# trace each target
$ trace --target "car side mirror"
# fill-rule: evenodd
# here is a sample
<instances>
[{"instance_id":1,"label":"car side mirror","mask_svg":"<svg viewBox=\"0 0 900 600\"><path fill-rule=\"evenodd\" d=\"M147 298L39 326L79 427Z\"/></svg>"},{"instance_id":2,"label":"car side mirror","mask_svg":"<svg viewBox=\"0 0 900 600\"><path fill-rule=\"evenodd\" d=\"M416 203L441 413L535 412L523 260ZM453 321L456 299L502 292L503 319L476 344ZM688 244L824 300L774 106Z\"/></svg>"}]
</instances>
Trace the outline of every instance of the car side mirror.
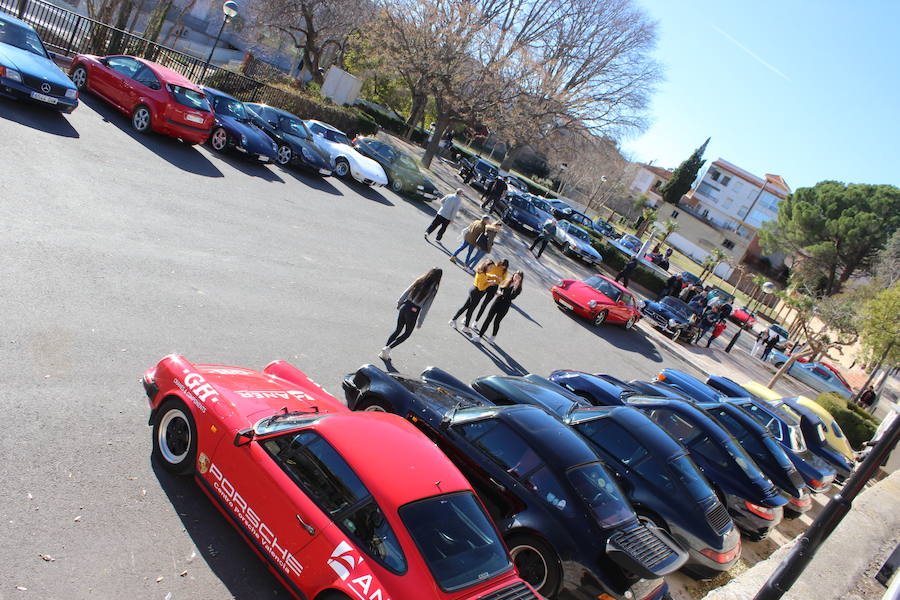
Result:
<instances>
[{"instance_id":1,"label":"car side mirror","mask_svg":"<svg viewBox=\"0 0 900 600\"><path fill-rule=\"evenodd\" d=\"M107 66L108 66L108 59L106 58L103 58L99 59L99 61L102 65Z\"/></svg>"},{"instance_id":2,"label":"car side mirror","mask_svg":"<svg viewBox=\"0 0 900 600\"><path fill-rule=\"evenodd\" d=\"M620 306L625 306L625 302L621 300L619 300L618 302L617 300L617 305Z\"/></svg>"},{"instance_id":3,"label":"car side mirror","mask_svg":"<svg viewBox=\"0 0 900 600\"><path fill-rule=\"evenodd\" d=\"M255 435L254 429L250 428L239 430L236 434L233 442L236 447L238 447L249 444L253 439Z\"/></svg>"}]
</instances>

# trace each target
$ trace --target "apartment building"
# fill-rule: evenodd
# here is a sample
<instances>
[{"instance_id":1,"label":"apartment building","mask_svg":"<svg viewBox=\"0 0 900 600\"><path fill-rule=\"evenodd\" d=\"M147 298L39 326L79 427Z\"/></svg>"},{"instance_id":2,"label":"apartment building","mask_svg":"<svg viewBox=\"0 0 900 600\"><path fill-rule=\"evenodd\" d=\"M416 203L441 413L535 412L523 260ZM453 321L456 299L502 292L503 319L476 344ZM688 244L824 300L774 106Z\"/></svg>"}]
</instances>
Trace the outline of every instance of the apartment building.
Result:
<instances>
[{"instance_id":1,"label":"apartment building","mask_svg":"<svg viewBox=\"0 0 900 600\"><path fill-rule=\"evenodd\" d=\"M659 190L664 183L669 180L672 174L671 170L654 166L650 164L638 163L632 163L631 167L633 172L631 176L631 182L628 189L637 196L646 194L648 198L648 204L655 207L659 205L662 201L662 196Z\"/></svg>"}]
</instances>

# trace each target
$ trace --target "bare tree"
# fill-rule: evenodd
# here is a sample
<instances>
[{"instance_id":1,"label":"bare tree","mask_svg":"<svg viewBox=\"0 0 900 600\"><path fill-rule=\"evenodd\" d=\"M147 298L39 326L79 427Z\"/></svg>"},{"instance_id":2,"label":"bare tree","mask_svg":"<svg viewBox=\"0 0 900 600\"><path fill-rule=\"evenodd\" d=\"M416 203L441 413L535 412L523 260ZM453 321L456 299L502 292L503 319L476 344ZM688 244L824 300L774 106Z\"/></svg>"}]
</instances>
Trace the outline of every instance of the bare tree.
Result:
<instances>
[{"instance_id":1,"label":"bare tree","mask_svg":"<svg viewBox=\"0 0 900 600\"><path fill-rule=\"evenodd\" d=\"M315 81L320 84L325 80L319 68L325 68L327 57L341 58L350 34L372 18L373 10L372 4L366 0L268 0L254 4L254 16L257 22L288 37L300 55L299 60Z\"/></svg>"}]
</instances>

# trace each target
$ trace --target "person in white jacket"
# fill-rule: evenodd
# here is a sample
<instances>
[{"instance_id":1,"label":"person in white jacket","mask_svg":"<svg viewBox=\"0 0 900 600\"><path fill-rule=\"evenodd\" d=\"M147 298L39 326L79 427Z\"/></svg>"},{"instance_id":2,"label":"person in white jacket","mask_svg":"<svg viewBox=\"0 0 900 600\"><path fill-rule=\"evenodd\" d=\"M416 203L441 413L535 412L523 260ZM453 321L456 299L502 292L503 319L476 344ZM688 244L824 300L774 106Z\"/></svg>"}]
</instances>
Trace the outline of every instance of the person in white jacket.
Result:
<instances>
[{"instance_id":1,"label":"person in white jacket","mask_svg":"<svg viewBox=\"0 0 900 600\"><path fill-rule=\"evenodd\" d=\"M396 329L389 337L386 344L378 356L385 361L390 361L390 351L408 338L412 333L414 329L421 326L437 292L442 275L442 270L438 268L432 268L413 282L403 293L397 301L398 316Z\"/></svg>"},{"instance_id":2,"label":"person in white jacket","mask_svg":"<svg viewBox=\"0 0 900 600\"><path fill-rule=\"evenodd\" d=\"M427 239L432 232L440 226L435 240L440 242L448 226L454 219L461 205L462 200L464 196L462 188L458 188L455 193L444 196L441 200L441 207L438 211L434 219L425 232L424 237Z\"/></svg>"}]
</instances>

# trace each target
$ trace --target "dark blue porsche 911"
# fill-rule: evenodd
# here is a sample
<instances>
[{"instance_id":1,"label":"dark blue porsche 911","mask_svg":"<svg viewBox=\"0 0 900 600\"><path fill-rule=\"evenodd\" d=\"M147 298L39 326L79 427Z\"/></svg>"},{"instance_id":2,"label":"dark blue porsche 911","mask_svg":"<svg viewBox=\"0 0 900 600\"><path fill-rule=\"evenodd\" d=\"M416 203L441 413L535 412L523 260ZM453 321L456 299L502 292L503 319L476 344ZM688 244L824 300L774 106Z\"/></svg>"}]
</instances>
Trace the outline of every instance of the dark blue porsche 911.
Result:
<instances>
[{"instance_id":1,"label":"dark blue porsche 911","mask_svg":"<svg viewBox=\"0 0 900 600\"><path fill-rule=\"evenodd\" d=\"M215 113L216 121L208 140L213 149L220 152L231 149L262 162L272 162L276 160L278 149L274 141L261 129L252 123L250 114L242 102L223 92L209 87L201 86Z\"/></svg>"},{"instance_id":2,"label":"dark blue porsche 911","mask_svg":"<svg viewBox=\"0 0 900 600\"><path fill-rule=\"evenodd\" d=\"M75 85L52 60L35 30L25 22L0 12L0 95L29 101L70 114L78 105L78 93Z\"/></svg>"}]
</instances>

